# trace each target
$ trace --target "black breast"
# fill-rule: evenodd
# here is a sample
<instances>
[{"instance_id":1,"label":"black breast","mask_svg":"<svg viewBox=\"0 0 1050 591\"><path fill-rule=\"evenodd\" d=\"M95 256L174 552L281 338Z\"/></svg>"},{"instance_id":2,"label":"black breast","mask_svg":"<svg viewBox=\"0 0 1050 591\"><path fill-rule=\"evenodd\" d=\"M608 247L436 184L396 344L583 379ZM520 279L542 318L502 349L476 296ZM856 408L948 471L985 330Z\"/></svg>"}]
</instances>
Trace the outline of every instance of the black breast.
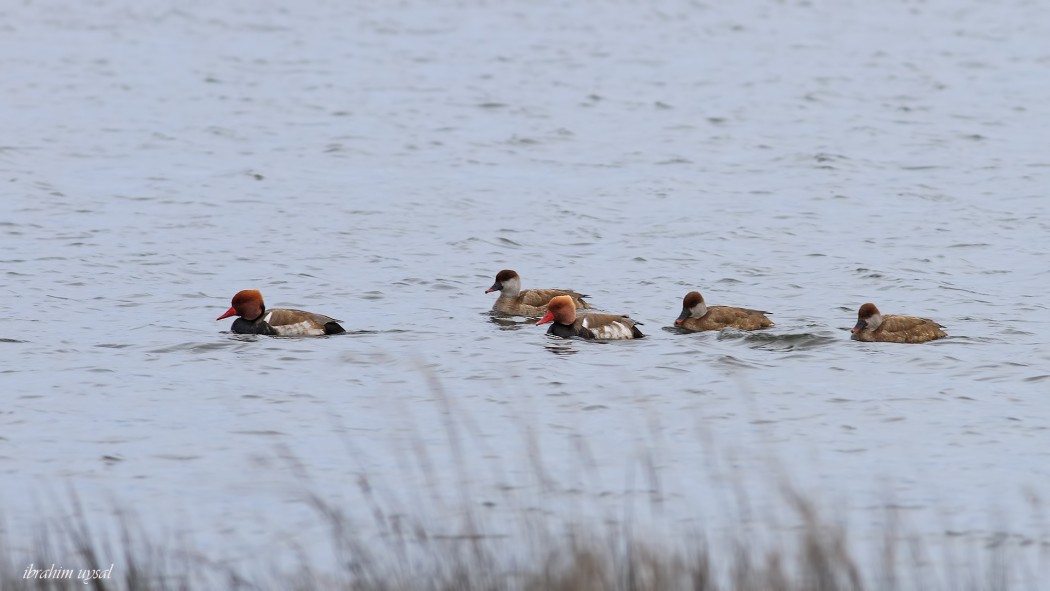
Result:
<instances>
[{"instance_id":1,"label":"black breast","mask_svg":"<svg viewBox=\"0 0 1050 591\"><path fill-rule=\"evenodd\" d=\"M587 339L593 339L594 335L590 330L582 327L579 322L569 325L561 324L555 321L551 325L547 332L547 334L564 338L579 337Z\"/></svg>"},{"instance_id":2,"label":"black breast","mask_svg":"<svg viewBox=\"0 0 1050 591\"><path fill-rule=\"evenodd\" d=\"M257 334L275 336L278 334L275 329L261 318L254 321L249 321L242 318L238 318L234 322L231 328L232 332L240 334Z\"/></svg>"}]
</instances>

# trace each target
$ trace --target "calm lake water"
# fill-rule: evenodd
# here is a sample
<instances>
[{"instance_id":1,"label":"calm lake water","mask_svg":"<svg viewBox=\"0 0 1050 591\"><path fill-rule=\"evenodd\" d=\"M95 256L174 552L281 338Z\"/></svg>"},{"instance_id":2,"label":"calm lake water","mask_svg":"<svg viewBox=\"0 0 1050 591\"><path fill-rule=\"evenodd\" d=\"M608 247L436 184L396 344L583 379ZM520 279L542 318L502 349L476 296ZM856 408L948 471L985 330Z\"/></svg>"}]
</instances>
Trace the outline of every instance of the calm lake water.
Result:
<instances>
[{"instance_id":1,"label":"calm lake water","mask_svg":"<svg viewBox=\"0 0 1050 591\"><path fill-rule=\"evenodd\" d=\"M1050 245L1050 16L1044 3L1026 1L565 3L423 2L189 2L172 9L129 0L13 2L1 7L0 270L0 507L8 546L28 546L44 519L68 518L70 489L100 523L128 511L145 531L182 540L216 559L249 565L291 548L327 546L327 525L305 499L312 492L344 508L364 533L374 527L370 503L425 521L433 531L459 532L464 510L481 514L491 535L513 535L523 512L556 524L621 521L662 534L735 531L783 514L779 483L789 481L863 538L881 539L889 505L930 545L959 538L982 548L1001 542L1047 571L1050 524L1040 517L1050 494L1050 366L1047 250ZM566 287L588 293L597 307L640 319L649 339L608 344L551 340L533 323L493 319L486 289L501 268L517 269L525 287ZM219 316L236 290L260 288L270 307L300 307L343 319L349 335L311 339L238 337ZM869 300L886 312L929 316L946 326L951 338L918 347L849 341L858 306ZM778 325L766 333L680 334L668 328L693 288L710 303L769 309ZM372 485L373 501L362 502L362 477Z\"/></svg>"}]
</instances>

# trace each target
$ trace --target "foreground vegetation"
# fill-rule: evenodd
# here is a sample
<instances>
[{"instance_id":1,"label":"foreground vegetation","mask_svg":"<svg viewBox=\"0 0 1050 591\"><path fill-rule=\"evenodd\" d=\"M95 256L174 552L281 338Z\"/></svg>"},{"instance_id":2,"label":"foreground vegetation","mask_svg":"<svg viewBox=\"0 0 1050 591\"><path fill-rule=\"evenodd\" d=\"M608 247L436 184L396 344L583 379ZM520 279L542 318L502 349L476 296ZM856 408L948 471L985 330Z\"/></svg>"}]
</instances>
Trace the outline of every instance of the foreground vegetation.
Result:
<instances>
[{"instance_id":1,"label":"foreground vegetation","mask_svg":"<svg viewBox=\"0 0 1050 591\"><path fill-rule=\"evenodd\" d=\"M30 561L37 570L35 577L0 541L0 589L185 590L207 589L392 591L411 590L454 591L466 590L577 591L627 590L758 591L837 591L892 590L998 591L1010 588L1005 552L985 549L962 570L949 563L938 569L913 541L888 531L879 557L862 561L851 551L847 531L824 521L812 505L803 498L791 493L791 503L799 516L798 527L776 545L751 543L743 534L726 539L682 540L676 543L635 539L621 529L606 533L576 529L556 534L528 529L519 539L494 538L468 532L454 538L432 536L418 526L395 538L365 539L353 533L343 512L316 499L314 504L330 525L341 566L331 573L301 556L295 572L248 572L213 563L187 549L168 548L140 538L124 528L116 544L99 543L82 520L77 526L43 535ZM63 578L40 578L51 564L115 565L111 572L75 573ZM1037 579L1022 588L1041 589ZM259 556L259 565L273 557Z\"/></svg>"},{"instance_id":2,"label":"foreground vegetation","mask_svg":"<svg viewBox=\"0 0 1050 591\"><path fill-rule=\"evenodd\" d=\"M69 521L42 523L34 541L5 539L0 511L0 591L25 589L54 591L78 589L144 591L194 590L471 591L1004 591L1008 589L1050 590L1040 576L1050 574L1050 545L1045 538L1018 540L1006 535L954 535L946 527L942 536L910 536L893 509L887 509L881 533L854 533L789 484L774 460L769 463L773 490L780 490L789 517L785 520L758 517L748 508L718 516L716 523L742 523L739 531L708 531L699 525L697 534L672 539L650 532L629 517L561 526L555 531L527 505L508 502L511 523L486 523L469 491L458 488L461 525L455 534L433 532L431 524L448 522L447 507L429 510L416 504L409 510L393 508L381 490L359 471L357 496L352 513L311 491L321 488L287 450L278 455L290 463L282 467L304 485L303 494L329 532L330 555L281 546L238 564L222 563L186 543L156 539L136 528L132 517L101 523L86 516L73 493L70 508L56 514L80 516ZM449 447L460 461L465 457L458 423L448 417ZM524 460L547 482L537 440L527 439L530 456ZM749 507L746 483L738 480L733 487L738 507ZM652 478L643 489L663 498L658 479ZM1033 493L1029 499L1033 515L1043 516L1040 500ZM416 450L423 466L433 466L422 443ZM652 455L645 455L644 473L657 473ZM450 400L435 381L431 388L445 405ZM365 528L354 521L364 514L373 521ZM44 576L54 564L64 576ZM75 567L68 576L60 569ZM744 512L750 518L730 518Z\"/></svg>"}]
</instances>

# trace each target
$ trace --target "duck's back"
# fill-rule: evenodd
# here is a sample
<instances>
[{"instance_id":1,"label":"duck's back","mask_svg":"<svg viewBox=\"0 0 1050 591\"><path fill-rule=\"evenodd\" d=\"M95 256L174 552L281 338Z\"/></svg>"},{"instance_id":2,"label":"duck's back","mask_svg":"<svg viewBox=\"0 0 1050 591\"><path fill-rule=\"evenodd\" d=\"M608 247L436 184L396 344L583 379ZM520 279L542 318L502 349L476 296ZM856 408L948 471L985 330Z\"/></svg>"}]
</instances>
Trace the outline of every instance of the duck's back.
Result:
<instances>
[{"instance_id":1,"label":"duck's back","mask_svg":"<svg viewBox=\"0 0 1050 591\"><path fill-rule=\"evenodd\" d=\"M765 311L726 306L710 306L707 313L699 318L688 318L683 322L682 327L688 330L698 331L713 330L720 330L726 328L736 328L742 330L754 330L774 326L774 322L765 316Z\"/></svg>"},{"instance_id":2,"label":"duck's back","mask_svg":"<svg viewBox=\"0 0 1050 591\"><path fill-rule=\"evenodd\" d=\"M499 297L492 307L494 311L505 314L528 316L541 316L546 313L548 304L552 298L562 295L567 295L571 297L577 309L592 308L590 304L582 300L586 296L570 290L546 289L531 289L522 291L515 297Z\"/></svg>"},{"instance_id":3,"label":"duck's back","mask_svg":"<svg viewBox=\"0 0 1050 591\"><path fill-rule=\"evenodd\" d=\"M266 311L261 320L273 327L277 334L283 336L315 336L327 334L336 334L346 332L339 323L340 321L325 315L292 309L274 309Z\"/></svg>"},{"instance_id":4,"label":"duck's back","mask_svg":"<svg viewBox=\"0 0 1050 591\"><path fill-rule=\"evenodd\" d=\"M641 338L645 336L637 326L637 322L627 316L611 314L586 313L579 315L571 326L576 336L589 339L612 340Z\"/></svg>"},{"instance_id":5,"label":"duck's back","mask_svg":"<svg viewBox=\"0 0 1050 591\"><path fill-rule=\"evenodd\" d=\"M881 323L876 330L863 329L851 335L852 340L870 342L922 343L948 336L941 325L929 319L900 315L883 315Z\"/></svg>"},{"instance_id":6,"label":"duck's back","mask_svg":"<svg viewBox=\"0 0 1050 591\"><path fill-rule=\"evenodd\" d=\"M550 300L554 297L563 295L567 295L571 297L576 305L576 309L588 309L592 307L582 299L588 297L572 290L550 289L529 289L522 291L519 295L519 301L523 304L527 306L541 307L545 309Z\"/></svg>"}]
</instances>

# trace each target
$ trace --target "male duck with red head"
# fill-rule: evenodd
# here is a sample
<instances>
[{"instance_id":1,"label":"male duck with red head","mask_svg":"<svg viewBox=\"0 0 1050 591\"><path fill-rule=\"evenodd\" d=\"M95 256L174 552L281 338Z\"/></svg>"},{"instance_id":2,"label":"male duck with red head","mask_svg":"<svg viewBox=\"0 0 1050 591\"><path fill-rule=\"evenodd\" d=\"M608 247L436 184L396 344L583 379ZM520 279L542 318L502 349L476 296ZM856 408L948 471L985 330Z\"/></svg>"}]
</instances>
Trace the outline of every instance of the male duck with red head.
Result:
<instances>
[{"instance_id":1,"label":"male duck with red head","mask_svg":"<svg viewBox=\"0 0 1050 591\"><path fill-rule=\"evenodd\" d=\"M575 336L587 339L614 340L641 338L645 336L636 326L637 322L625 315L586 313L577 316L575 303L571 297L567 295L552 297L546 307L547 311L537 325L553 322L546 334L567 338Z\"/></svg>"},{"instance_id":2,"label":"male duck with red head","mask_svg":"<svg viewBox=\"0 0 1050 591\"><path fill-rule=\"evenodd\" d=\"M276 336L313 336L344 333L345 331L338 321L325 315L290 309L277 309L267 310L260 292L256 290L244 290L237 293L232 299L232 307L216 320L220 320L235 315L239 316L232 325L231 331L240 334L258 334Z\"/></svg>"},{"instance_id":3,"label":"male duck with red head","mask_svg":"<svg viewBox=\"0 0 1050 591\"><path fill-rule=\"evenodd\" d=\"M674 321L675 325L685 330L694 331L720 330L726 328L735 328L741 330L754 330L774 326L773 322L764 315L769 312L728 306L707 306L702 295L697 291L692 291L683 298L683 309L678 318Z\"/></svg>"},{"instance_id":4,"label":"male duck with red head","mask_svg":"<svg viewBox=\"0 0 1050 591\"><path fill-rule=\"evenodd\" d=\"M851 339L859 341L870 342L922 343L948 336L943 330L941 325L931 320L912 316L894 315L882 315L873 303L865 303L860 308L858 314L858 321L851 331Z\"/></svg>"},{"instance_id":5,"label":"male duck with red head","mask_svg":"<svg viewBox=\"0 0 1050 591\"><path fill-rule=\"evenodd\" d=\"M521 316L542 316L547 310L547 304L552 297L566 295L573 300L575 308L584 309L593 308L590 304L583 300L586 296L571 290L551 289L537 289L521 290L521 278L514 270L502 270L497 275L494 283L485 293L499 291L500 295L493 306L493 311L503 314Z\"/></svg>"}]
</instances>

